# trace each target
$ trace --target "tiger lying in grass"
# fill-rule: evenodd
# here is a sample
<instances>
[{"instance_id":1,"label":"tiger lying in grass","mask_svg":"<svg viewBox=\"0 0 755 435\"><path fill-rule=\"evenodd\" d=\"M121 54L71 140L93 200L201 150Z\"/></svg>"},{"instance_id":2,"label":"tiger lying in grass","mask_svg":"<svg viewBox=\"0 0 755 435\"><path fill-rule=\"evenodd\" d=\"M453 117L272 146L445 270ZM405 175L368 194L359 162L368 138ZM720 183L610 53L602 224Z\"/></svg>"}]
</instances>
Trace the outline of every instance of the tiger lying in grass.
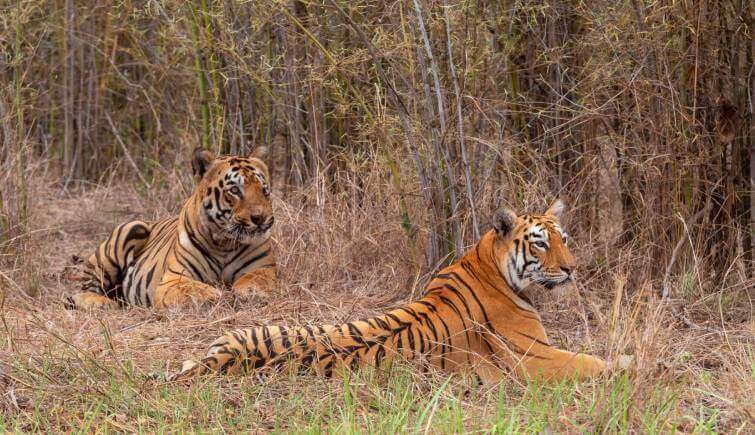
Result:
<instances>
[{"instance_id":1,"label":"tiger lying in grass","mask_svg":"<svg viewBox=\"0 0 755 435\"><path fill-rule=\"evenodd\" d=\"M268 168L261 158L266 149L258 148L249 157L233 156L216 156L208 150L195 149L192 165L195 175L199 180L194 192L187 200L177 216L150 223L134 221L119 225L86 262L81 292L67 298L67 307L88 309L126 304L165 307L192 302L198 303L220 297L220 291L214 284L228 284L235 293L245 296L254 291L269 292L276 284L276 267L270 239L270 231L274 221L270 193Z\"/></svg>"},{"instance_id":2,"label":"tiger lying in grass","mask_svg":"<svg viewBox=\"0 0 755 435\"><path fill-rule=\"evenodd\" d=\"M529 377L558 378L595 376L604 372L609 365L599 357L557 349L551 346L537 311L521 292L534 281L550 288L570 283L575 262L566 245L567 237L558 221L564 207L559 200L545 214L517 216L509 210L498 210L494 220L494 228L458 261L442 270L427 285L424 297L405 306L371 318L337 325L293 327L265 326L229 332L214 342L201 362L186 361L180 372L171 376L170 380L184 380L208 372L235 372L288 363L304 371L312 371L329 376L339 367L384 366L396 358L420 360L446 370L471 369L485 382L497 382L510 372Z\"/></svg>"}]
</instances>

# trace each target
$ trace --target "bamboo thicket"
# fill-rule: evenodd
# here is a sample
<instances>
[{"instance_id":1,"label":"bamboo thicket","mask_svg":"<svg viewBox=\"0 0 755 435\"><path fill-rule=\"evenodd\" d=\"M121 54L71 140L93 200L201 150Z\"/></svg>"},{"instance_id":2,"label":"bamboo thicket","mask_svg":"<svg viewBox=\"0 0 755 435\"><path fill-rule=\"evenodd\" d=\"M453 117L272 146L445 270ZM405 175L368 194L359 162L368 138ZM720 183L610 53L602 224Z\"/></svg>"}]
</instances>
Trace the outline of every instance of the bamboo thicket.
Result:
<instances>
[{"instance_id":1,"label":"bamboo thicket","mask_svg":"<svg viewBox=\"0 0 755 435\"><path fill-rule=\"evenodd\" d=\"M354 195L356 204L366 178L382 178L388 195L398 197L394 218L403 220L408 242L425 247L424 266L430 268L458 254L484 230L486 214L499 204L535 207L560 195L575 207L574 225L589 244L632 247L643 253L636 268L647 276L662 277L671 262L681 270L691 261L710 268L712 285L725 281L733 269L752 276L755 224L753 100L755 47L752 29L755 6L746 0L708 2L576 1L351 1L257 0L246 2L17 1L3 3L0 12L2 152L0 227L5 235L22 233L28 178L42 170L58 179L61 191L100 181L113 170L149 187L179 164L195 145L238 154L267 143L279 191L311 185L320 190Z\"/></svg>"}]
</instances>

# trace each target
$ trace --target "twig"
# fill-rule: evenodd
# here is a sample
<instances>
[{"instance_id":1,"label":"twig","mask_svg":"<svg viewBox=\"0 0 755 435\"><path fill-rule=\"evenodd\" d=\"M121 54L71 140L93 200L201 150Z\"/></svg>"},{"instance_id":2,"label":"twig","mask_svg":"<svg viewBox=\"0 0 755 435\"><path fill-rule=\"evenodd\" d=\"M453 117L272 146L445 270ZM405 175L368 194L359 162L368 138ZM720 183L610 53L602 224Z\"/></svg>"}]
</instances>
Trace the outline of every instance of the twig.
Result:
<instances>
[{"instance_id":1,"label":"twig","mask_svg":"<svg viewBox=\"0 0 755 435\"><path fill-rule=\"evenodd\" d=\"M667 301L670 297L670 288L669 284L671 272L677 260L679 252L684 243L687 239L688 232L688 228L696 223L696 222L702 215L706 213L709 208L709 202L704 208L700 210L685 223L684 234L677 242L672 252L672 255L670 260L666 267L662 285L662 292L661 290L662 301Z\"/></svg>"},{"instance_id":2,"label":"twig","mask_svg":"<svg viewBox=\"0 0 755 435\"><path fill-rule=\"evenodd\" d=\"M105 116L118 143L122 149L127 160L134 170L136 174L140 180L147 188L151 188L151 184L146 181L142 175L140 170L132 158L126 146L120 136L108 112L104 112Z\"/></svg>"}]
</instances>

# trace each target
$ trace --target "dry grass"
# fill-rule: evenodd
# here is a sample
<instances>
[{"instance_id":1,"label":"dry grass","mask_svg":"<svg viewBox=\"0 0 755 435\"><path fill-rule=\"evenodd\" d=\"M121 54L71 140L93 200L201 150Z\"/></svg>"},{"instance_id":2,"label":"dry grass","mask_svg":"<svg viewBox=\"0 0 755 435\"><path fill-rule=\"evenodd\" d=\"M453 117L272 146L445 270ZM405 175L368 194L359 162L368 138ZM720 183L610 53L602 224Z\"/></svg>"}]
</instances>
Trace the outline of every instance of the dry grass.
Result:
<instances>
[{"instance_id":1,"label":"dry grass","mask_svg":"<svg viewBox=\"0 0 755 435\"><path fill-rule=\"evenodd\" d=\"M4 254L2 280L4 298L0 379L2 386L0 430L111 430L120 431L253 429L295 431L421 431L431 428L449 432L465 430L612 431L752 432L754 427L755 359L753 320L730 322L713 308L691 320L672 315L671 304L661 304L649 287L628 289L626 276L632 272L631 252L619 252L627 260L606 268L594 263L583 265L581 285L561 297L534 290L552 338L565 347L610 356L620 352L634 353L638 363L630 373L588 383L550 386L523 386L513 380L499 387L479 387L455 376L449 384L442 375L425 377L404 367L388 374L359 373L350 378L326 380L282 374L265 378L209 379L189 387L154 381L147 375L175 369L181 360L197 354L223 330L271 322L335 322L372 314L415 295L424 278L413 268L393 200L371 193L359 208L342 196L307 191L276 202L277 223L275 231L283 284L281 293L265 300L230 301L194 310L160 312L136 307L114 312L88 313L64 310L59 302L62 292L74 290L61 273L72 255L89 252L115 223L138 216L157 217L173 212L187 188L176 179L167 188L142 195L127 184L93 188L61 196L55 186L36 186L29 235ZM579 256L598 259L583 245ZM677 300L676 306L689 305L694 301Z\"/></svg>"},{"instance_id":2,"label":"dry grass","mask_svg":"<svg viewBox=\"0 0 755 435\"><path fill-rule=\"evenodd\" d=\"M125 431L273 429L318 432L324 427L336 431L510 431L753 432L755 216L753 137L753 4L738 0L710 2L352 1L144 2L136 4L22 0L0 7L0 165L0 288L2 294L0 430L66 430L75 428ZM477 227L501 203L522 211L540 209L557 194L571 204L567 222L580 263L578 287L562 297L533 290L551 334L561 345L607 356L633 352L638 363L630 373L580 385L476 387L460 379L424 378L407 368L383 377L366 374L330 381L311 378L213 379L188 388L150 380L147 373L162 373L199 351L224 329L268 322L334 322L375 313L417 295L432 268L474 241ZM159 313L138 308L97 314L64 311L59 304L62 293L74 290L61 276L72 254L87 254L116 223L138 216L145 219L172 214L191 189L183 160L197 143L220 152L245 153L261 143L270 146L274 186L293 186L278 191L276 232L283 283L280 295L244 303L228 300L201 310Z\"/></svg>"}]
</instances>

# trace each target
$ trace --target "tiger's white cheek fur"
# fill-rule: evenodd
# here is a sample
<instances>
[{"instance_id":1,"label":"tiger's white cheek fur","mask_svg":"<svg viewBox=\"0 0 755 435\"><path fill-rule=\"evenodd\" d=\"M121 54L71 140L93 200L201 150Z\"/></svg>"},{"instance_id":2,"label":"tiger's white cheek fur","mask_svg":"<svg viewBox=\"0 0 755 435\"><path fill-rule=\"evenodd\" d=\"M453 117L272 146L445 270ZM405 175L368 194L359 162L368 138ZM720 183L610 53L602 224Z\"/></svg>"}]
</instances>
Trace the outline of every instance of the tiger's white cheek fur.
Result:
<instances>
[{"instance_id":1,"label":"tiger's white cheek fur","mask_svg":"<svg viewBox=\"0 0 755 435\"><path fill-rule=\"evenodd\" d=\"M499 265L499 270L506 272L504 277L513 290L519 291L525 288L530 282L522 272L524 265L524 259L518 249L511 254L502 259L503 264Z\"/></svg>"},{"instance_id":2,"label":"tiger's white cheek fur","mask_svg":"<svg viewBox=\"0 0 755 435\"><path fill-rule=\"evenodd\" d=\"M179 235L179 241L180 245L188 250L192 249L193 247L186 232L180 230Z\"/></svg>"},{"instance_id":3,"label":"tiger's white cheek fur","mask_svg":"<svg viewBox=\"0 0 755 435\"><path fill-rule=\"evenodd\" d=\"M515 266L514 262L510 261L506 261L506 269L508 273L508 278L509 284L516 292L522 288L522 283L518 276L518 273Z\"/></svg>"},{"instance_id":4,"label":"tiger's white cheek fur","mask_svg":"<svg viewBox=\"0 0 755 435\"><path fill-rule=\"evenodd\" d=\"M525 264L526 260L524 255L519 249L515 254L515 260L517 275L521 281L527 278L527 274L525 268Z\"/></svg>"}]
</instances>

